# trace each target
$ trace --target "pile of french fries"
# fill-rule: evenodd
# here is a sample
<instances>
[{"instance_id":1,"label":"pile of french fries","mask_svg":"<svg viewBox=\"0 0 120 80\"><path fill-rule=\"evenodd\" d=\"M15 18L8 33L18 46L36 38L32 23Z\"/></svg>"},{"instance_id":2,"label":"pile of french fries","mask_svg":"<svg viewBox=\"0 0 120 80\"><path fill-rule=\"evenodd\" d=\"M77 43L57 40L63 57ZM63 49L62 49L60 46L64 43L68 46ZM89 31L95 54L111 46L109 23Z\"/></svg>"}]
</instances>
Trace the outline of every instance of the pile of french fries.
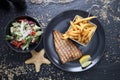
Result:
<instances>
[{"instance_id":1,"label":"pile of french fries","mask_svg":"<svg viewBox=\"0 0 120 80\"><path fill-rule=\"evenodd\" d=\"M82 44L82 45L86 45L91 39L97 27L96 25L89 21L94 18L98 18L95 16L84 18L83 18L78 15L76 15L73 21L70 21L70 26L68 30L63 34L62 39L66 39L70 38Z\"/></svg>"}]
</instances>

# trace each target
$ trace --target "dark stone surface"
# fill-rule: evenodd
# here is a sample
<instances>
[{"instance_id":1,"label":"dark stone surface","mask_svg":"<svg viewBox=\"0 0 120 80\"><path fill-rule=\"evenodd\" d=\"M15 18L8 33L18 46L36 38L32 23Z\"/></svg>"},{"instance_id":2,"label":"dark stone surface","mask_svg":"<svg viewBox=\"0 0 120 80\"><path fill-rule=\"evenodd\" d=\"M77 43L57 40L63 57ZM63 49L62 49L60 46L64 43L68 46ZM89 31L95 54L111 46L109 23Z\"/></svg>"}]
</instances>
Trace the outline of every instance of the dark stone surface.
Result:
<instances>
[{"instance_id":1,"label":"dark stone surface","mask_svg":"<svg viewBox=\"0 0 120 80\"><path fill-rule=\"evenodd\" d=\"M49 3L46 7L44 3L39 5L33 4L28 1L30 0L27 0L26 5L26 9L22 10L20 10L16 9L11 3L10 6L11 6L9 10L0 9L0 80L120 80L120 1L118 0L74 0L76 1L70 3L62 4ZM88 11L94 6L96 6L92 9L91 13L98 16L98 19L101 23L102 24L105 31L106 43L106 47L104 53L104 55L98 64L97 63L94 67L87 71L79 73L71 73L62 71L54 66L53 64L49 65L42 65L41 70L41 72L37 73L35 72L34 65L28 65L24 64L24 61L32 56L28 53L25 54L17 53L11 50L6 44L4 39L5 35L4 36L5 30L5 28L9 21L18 16L23 15L27 15L31 16L35 18L40 22L43 23L40 25L46 26L52 18L56 16L58 14L64 11L74 9L78 9L86 11Z\"/></svg>"}]
</instances>

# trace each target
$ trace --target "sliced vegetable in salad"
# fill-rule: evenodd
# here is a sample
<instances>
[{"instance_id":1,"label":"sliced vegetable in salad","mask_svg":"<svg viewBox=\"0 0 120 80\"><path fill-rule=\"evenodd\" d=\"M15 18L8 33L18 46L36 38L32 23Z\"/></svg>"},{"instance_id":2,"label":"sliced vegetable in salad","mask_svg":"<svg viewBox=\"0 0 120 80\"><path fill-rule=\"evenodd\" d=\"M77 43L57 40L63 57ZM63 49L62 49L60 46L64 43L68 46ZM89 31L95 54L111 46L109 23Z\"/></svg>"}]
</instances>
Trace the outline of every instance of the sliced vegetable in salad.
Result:
<instances>
[{"instance_id":1,"label":"sliced vegetable in salad","mask_svg":"<svg viewBox=\"0 0 120 80\"><path fill-rule=\"evenodd\" d=\"M11 44L17 48L21 48L22 50L29 49L29 46L33 44L36 44L37 43L39 38L42 33L42 31L40 27L36 25L36 23L32 21L30 21L26 19L20 19L20 20L13 22L11 27L10 28L10 34L8 35L6 35L6 40L9 40Z\"/></svg>"}]
</instances>

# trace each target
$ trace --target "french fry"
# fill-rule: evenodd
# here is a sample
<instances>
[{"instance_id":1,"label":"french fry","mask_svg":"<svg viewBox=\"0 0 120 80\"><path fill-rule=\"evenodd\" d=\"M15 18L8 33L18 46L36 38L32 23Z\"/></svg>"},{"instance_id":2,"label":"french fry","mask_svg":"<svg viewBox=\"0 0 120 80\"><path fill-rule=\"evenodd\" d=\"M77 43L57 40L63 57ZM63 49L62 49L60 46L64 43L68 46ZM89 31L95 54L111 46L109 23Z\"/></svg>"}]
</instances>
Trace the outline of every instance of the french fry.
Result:
<instances>
[{"instance_id":1,"label":"french fry","mask_svg":"<svg viewBox=\"0 0 120 80\"><path fill-rule=\"evenodd\" d=\"M79 25L75 25L77 29L77 30L81 30L81 27Z\"/></svg>"},{"instance_id":2,"label":"french fry","mask_svg":"<svg viewBox=\"0 0 120 80\"><path fill-rule=\"evenodd\" d=\"M77 34L70 33L69 36L77 37L79 35Z\"/></svg>"},{"instance_id":3,"label":"french fry","mask_svg":"<svg viewBox=\"0 0 120 80\"><path fill-rule=\"evenodd\" d=\"M98 18L96 16L92 16L92 17L83 18L76 21L75 24L76 24L83 21L89 21L94 18Z\"/></svg>"},{"instance_id":4,"label":"french fry","mask_svg":"<svg viewBox=\"0 0 120 80\"><path fill-rule=\"evenodd\" d=\"M79 38L76 36L69 36L69 38L77 40Z\"/></svg>"},{"instance_id":5,"label":"french fry","mask_svg":"<svg viewBox=\"0 0 120 80\"><path fill-rule=\"evenodd\" d=\"M71 34L79 34L80 32L80 30L75 30L77 31L71 31Z\"/></svg>"},{"instance_id":6,"label":"french fry","mask_svg":"<svg viewBox=\"0 0 120 80\"><path fill-rule=\"evenodd\" d=\"M96 29L96 25L88 21L94 18L96 18L96 16L89 17L85 18L79 17L81 16L76 15L73 21L70 21L70 26L68 30L67 29L67 33L66 31L64 35L63 33L63 38L61 39L65 39L70 38L79 42L82 44L86 45L90 40L92 36Z\"/></svg>"},{"instance_id":7,"label":"french fry","mask_svg":"<svg viewBox=\"0 0 120 80\"><path fill-rule=\"evenodd\" d=\"M69 36L67 34L63 34L62 39L67 39Z\"/></svg>"},{"instance_id":8,"label":"french fry","mask_svg":"<svg viewBox=\"0 0 120 80\"><path fill-rule=\"evenodd\" d=\"M80 34L78 37L78 40L80 43L82 38Z\"/></svg>"},{"instance_id":9,"label":"french fry","mask_svg":"<svg viewBox=\"0 0 120 80\"><path fill-rule=\"evenodd\" d=\"M70 21L70 24L73 28L75 26L73 22L74 21Z\"/></svg>"}]
</instances>

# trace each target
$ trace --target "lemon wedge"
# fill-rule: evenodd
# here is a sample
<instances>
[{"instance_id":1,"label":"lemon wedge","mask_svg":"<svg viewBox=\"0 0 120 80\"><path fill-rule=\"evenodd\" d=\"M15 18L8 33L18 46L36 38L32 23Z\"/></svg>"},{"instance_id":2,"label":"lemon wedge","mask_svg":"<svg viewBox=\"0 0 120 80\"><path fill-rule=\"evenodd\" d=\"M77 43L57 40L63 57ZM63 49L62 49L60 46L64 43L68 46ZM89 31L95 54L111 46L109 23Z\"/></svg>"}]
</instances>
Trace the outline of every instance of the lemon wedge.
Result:
<instances>
[{"instance_id":1,"label":"lemon wedge","mask_svg":"<svg viewBox=\"0 0 120 80\"><path fill-rule=\"evenodd\" d=\"M83 63L87 61L91 60L91 56L89 55L85 55L81 57L79 61L81 62L79 63Z\"/></svg>"},{"instance_id":2,"label":"lemon wedge","mask_svg":"<svg viewBox=\"0 0 120 80\"><path fill-rule=\"evenodd\" d=\"M86 67L92 63L91 58L91 56L89 55L85 55L81 57L79 61L82 67Z\"/></svg>"},{"instance_id":3,"label":"lemon wedge","mask_svg":"<svg viewBox=\"0 0 120 80\"><path fill-rule=\"evenodd\" d=\"M92 62L93 61L88 61L86 62L81 64L81 65L83 68L89 66Z\"/></svg>"}]
</instances>

